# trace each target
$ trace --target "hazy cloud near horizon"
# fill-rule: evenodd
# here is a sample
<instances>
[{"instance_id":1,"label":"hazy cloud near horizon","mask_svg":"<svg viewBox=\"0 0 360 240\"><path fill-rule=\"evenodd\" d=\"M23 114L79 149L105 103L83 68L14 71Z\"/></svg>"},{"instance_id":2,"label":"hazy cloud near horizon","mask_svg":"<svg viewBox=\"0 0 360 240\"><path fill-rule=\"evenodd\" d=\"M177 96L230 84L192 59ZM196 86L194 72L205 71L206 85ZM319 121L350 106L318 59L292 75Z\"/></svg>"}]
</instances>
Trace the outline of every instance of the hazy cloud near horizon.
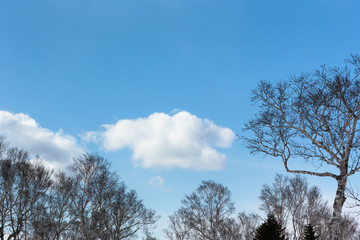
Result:
<instances>
[{"instance_id":1,"label":"hazy cloud near horizon","mask_svg":"<svg viewBox=\"0 0 360 240\"><path fill-rule=\"evenodd\" d=\"M40 127L38 123L32 118L29 115L21 113L14 114L9 112L0 110L0 134L5 136L10 145L10 146L22 148L34 156L35 155L39 155L43 160L45 165L51 168L63 170L72 163L72 159L83 154L83 150L78 146L75 138L69 135L63 134L61 130L57 132L53 132L48 129Z\"/></svg>"},{"instance_id":2,"label":"hazy cloud near horizon","mask_svg":"<svg viewBox=\"0 0 360 240\"><path fill-rule=\"evenodd\" d=\"M100 143L107 151L117 151L126 148L130 148L133 152L132 161L135 166L139 166L143 168L163 168L167 169L176 168L190 168L198 170L219 170L223 168L227 157L216 148L227 148L231 146L235 138L235 134L231 129L219 126L207 119L202 119L185 111L181 111L172 115L161 113L156 113L152 114L146 118L130 119L126 119L120 120L114 124L102 124L103 130L96 132L88 132L83 136L83 140Z\"/></svg>"}]
</instances>

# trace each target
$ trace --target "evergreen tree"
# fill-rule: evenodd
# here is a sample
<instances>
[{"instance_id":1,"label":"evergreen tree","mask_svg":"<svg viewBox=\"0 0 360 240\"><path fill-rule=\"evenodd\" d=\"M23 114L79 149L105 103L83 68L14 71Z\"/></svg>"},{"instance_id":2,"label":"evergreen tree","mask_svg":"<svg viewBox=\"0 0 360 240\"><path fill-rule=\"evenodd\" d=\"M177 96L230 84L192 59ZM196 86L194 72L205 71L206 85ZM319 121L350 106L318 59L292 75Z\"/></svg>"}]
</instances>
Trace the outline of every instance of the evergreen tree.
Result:
<instances>
[{"instance_id":1,"label":"evergreen tree","mask_svg":"<svg viewBox=\"0 0 360 240\"><path fill-rule=\"evenodd\" d=\"M305 227L304 236L304 240L314 240L318 239L318 236L315 235L315 231L313 226L310 224L309 224Z\"/></svg>"},{"instance_id":2,"label":"evergreen tree","mask_svg":"<svg viewBox=\"0 0 360 240\"><path fill-rule=\"evenodd\" d=\"M284 230L280 224L278 222L273 215L268 215L268 216L265 222L260 225L256 232L255 239L253 240L285 240Z\"/></svg>"}]
</instances>

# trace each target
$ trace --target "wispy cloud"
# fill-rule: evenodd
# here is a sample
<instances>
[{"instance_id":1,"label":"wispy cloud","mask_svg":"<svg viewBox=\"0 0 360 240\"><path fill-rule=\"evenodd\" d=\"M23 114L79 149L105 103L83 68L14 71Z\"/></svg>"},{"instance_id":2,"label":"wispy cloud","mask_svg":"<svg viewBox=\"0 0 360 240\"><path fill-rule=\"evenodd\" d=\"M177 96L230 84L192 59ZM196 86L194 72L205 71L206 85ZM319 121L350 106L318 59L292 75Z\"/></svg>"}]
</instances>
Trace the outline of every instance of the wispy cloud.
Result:
<instances>
[{"instance_id":1,"label":"wispy cloud","mask_svg":"<svg viewBox=\"0 0 360 240\"><path fill-rule=\"evenodd\" d=\"M164 182L163 178L160 176L156 176L154 177L149 179L149 185L153 187L159 187L163 186Z\"/></svg>"},{"instance_id":2,"label":"wispy cloud","mask_svg":"<svg viewBox=\"0 0 360 240\"><path fill-rule=\"evenodd\" d=\"M0 134L5 136L12 146L23 148L28 151L33 155L38 154L44 160L44 164L51 168L59 169L63 169L71 164L73 158L77 157L83 153L81 149L77 144L75 138L69 135L63 134L61 130L57 132L53 132L48 129L40 127L36 121L28 115L21 113L14 114L6 111L0 111Z\"/></svg>"},{"instance_id":3,"label":"wispy cloud","mask_svg":"<svg viewBox=\"0 0 360 240\"><path fill-rule=\"evenodd\" d=\"M169 115L164 113L155 113L146 118L120 120L116 123L103 125L104 129L98 133L90 132L85 135L84 139L95 141L99 141L106 150L115 151L128 147L133 150L132 160L134 165L146 168L191 168L199 170L218 170L223 168L226 159L225 155L219 152L216 148L226 148L231 146L235 138L235 134L231 129L219 126L207 119L201 119L185 111L181 111L173 115Z\"/></svg>"}]
</instances>

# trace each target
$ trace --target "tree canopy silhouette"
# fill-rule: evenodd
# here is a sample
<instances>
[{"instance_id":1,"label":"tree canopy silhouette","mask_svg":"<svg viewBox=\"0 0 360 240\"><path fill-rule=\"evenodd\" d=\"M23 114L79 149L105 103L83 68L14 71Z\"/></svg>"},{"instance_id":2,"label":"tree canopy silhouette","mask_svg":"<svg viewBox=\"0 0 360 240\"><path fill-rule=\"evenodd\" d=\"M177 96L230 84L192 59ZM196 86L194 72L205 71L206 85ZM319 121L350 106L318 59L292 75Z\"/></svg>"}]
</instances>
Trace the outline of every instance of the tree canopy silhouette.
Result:
<instances>
[{"instance_id":1,"label":"tree canopy silhouette","mask_svg":"<svg viewBox=\"0 0 360 240\"><path fill-rule=\"evenodd\" d=\"M307 240L314 240L318 239L318 236L316 236L314 228L311 224L310 224L306 225L306 226L304 230L304 238L302 239Z\"/></svg>"},{"instance_id":2,"label":"tree canopy silhouette","mask_svg":"<svg viewBox=\"0 0 360 240\"><path fill-rule=\"evenodd\" d=\"M31 159L29 153L21 149L9 147L4 137L0 136L0 240L23 239L41 239L45 240L78 239L88 240L97 239L117 240L124 239L132 239L141 229L148 233L149 228L159 219L154 210L146 208L134 190L130 190L120 181L115 172L111 172L109 162L100 156L92 154L86 154L74 160L70 177L62 172L55 173L47 169L38 161ZM148 234L149 240L153 238Z\"/></svg>"},{"instance_id":3,"label":"tree canopy silhouette","mask_svg":"<svg viewBox=\"0 0 360 240\"><path fill-rule=\"evenodd\" d=\"M256 234L254 240L285 240L284 230L281 225L275 218L273 215L268 215L268 216L265 222L260 225L256 232Z\"/></svg>"}]
</instances>

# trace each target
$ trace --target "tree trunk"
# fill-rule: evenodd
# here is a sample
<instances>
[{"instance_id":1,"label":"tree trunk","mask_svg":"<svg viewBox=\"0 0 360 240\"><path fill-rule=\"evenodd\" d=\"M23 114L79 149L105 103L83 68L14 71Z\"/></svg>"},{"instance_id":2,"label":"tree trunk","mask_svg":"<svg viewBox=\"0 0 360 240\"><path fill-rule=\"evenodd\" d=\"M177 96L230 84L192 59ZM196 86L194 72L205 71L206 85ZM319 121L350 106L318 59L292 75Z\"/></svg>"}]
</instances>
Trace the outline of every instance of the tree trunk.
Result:
<instances>
[{"instance_id":1,"label":"tree trunk","mask_svg":"<svg viewBox=\"0 0 360 240\"><path fill-rule=\"evenodd\" d=\"M340 236L339 235L341 218L342 208L346 199L345 194L345 190L347 181L347 177L345 174L345 177L340 178L337 180L338 184L336 195L333 206L333 215L330 224L330 234L328 239L331 240L340 240Z\"/></svg>"},{"instance_id":2,"label":"tree trunk","mask_svg":"<svg viewBox=\"0 0 360 240\"><path fill-rule=\"evenodd\" d=\"M82 240L86 240L85 231L85 215L84 217L85 213L85 211L86 210L82 209L81 216L81 230Z\"/></svg>"}]
</instances>

